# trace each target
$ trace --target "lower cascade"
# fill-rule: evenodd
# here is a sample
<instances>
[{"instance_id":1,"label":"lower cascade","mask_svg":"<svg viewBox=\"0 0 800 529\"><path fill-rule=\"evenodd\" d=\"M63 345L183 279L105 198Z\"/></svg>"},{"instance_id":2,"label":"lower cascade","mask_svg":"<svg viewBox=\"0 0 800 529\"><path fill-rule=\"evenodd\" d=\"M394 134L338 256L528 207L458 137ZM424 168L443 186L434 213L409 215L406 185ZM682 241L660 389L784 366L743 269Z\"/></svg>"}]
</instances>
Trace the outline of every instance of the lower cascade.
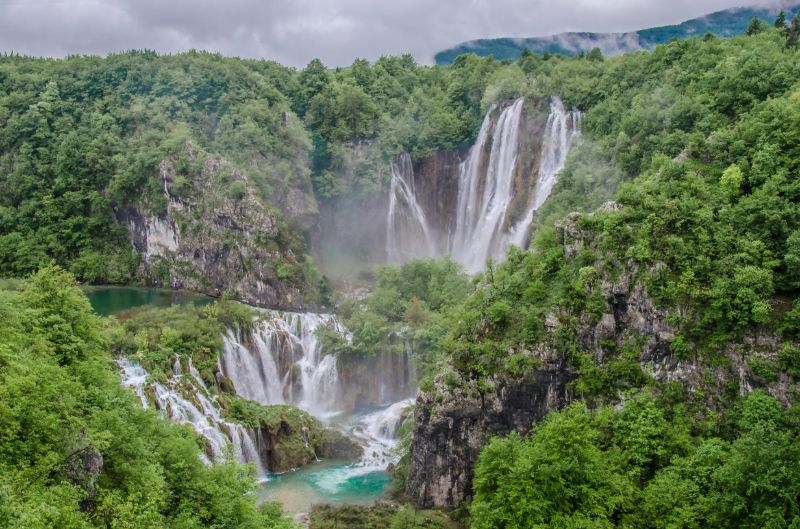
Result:
<instances>
[{"instance_id":1,"label":"lower cascade","mask_svg":"<svg viewBox=\"0 0 800 529\"><path fill-rule=\"evenodd\" d=\"M348 337L347 332L332 315L270 311L264 310L264 319L259 319L250 330L229 329L223 336L223 351L218 360L218 379L220 387L231 386L237 396L264 405L289 404L308 412L325 425L336 428L361 445L363 454L356 463L348 463L326 478L329 488L344 487L349 480L375 472L383 472L394 460L399 426L413 402L410 397L394 402L383 402L393 396L382 380L370 380L377 387L375 404L355 411L341 400L346 388L339 377L336 355L326 353L315 331L321 326L326 326ZM204 459L207 463L224 459L231 447L234 456L241 462L254 464L262 481L274 481L259 440L258 432L234 421L226 419L214 393L207 386L189 359L187 369L183 369L177 357L169 381L164 383L153 380L142 366L130 359L119 359L123 385L133 389L145 408L153 406L172 420L189 425L207 441ZM386 369L380 369L369 378L378 379L397 375Z\"/></svg>"},{"instance_id":2,"label":"lower cascade","mask_svg":"<svg viewBox=\"0 0 800 529\"><path fill-rule=\"evenodd\" d=\"M266 405L277 404L291 404L306 410L318 417L338 412L339 380L335 355L324 355L315 331L321 326L328 326L341 333L347 334L334 317L314 313L266 312L269 316L248 333L230 330L223 337L224 349L219 361L219 372L230 380L237 394L244 398Z\"/></svg>"},{"instance_id":3,"label":"lower cascade","mask_svg":"<svg viewBox=\"0 0 800 529\"><path fill-rule=\"evenodd\" d=\"M399 263L418 258L449 254L471 274L482 270L488 258L502 259L511 245L525 247L536 214L549 196L566 161L567 155L580 136L582 113L576 110L567 111L561 99L555 95L550 101L549 114L539 142L538 167L533 178L536 185L526 186L520 159L520 149L524 99L520 98L501 109L493 107L487 112L476 140L459 169L457 185L457 199L451 212L440 216L451 219L447 225L433 227L428 219L430 215L421 205L416 194L414 169L409 154L401 154L393 165L387 217L386 254L388 263Z\"/></svg>"},{"instance_id":4,"label":"lower cascade","mask_svg":"<svg viewBox=\"0 0 800 529\"><path fill-rule=\"evenodd\" d=\"M226 448L229 444L233 446L234 454L241 463L254 463L259 475L263 475L265 470L256 448L252 433L239 424L222 419L220 407L216 404L199 376L192 372L188 381L180 374L173 374L170 388L154 381L151 386L154 394L156 407L165 415L177 422L191 425L193 429L207 440L210 448L210 454L205 454L207 463L212 459L220 460L224 458ZM145 391L148 386L148 372L139 365L127 359L118 360L122 373L122 382L124 386L132 388L140 399L143 407L148 409L149 405ZM188 392L196 399L200 407L184 397L177 389L178 384L186 384L189 388Z\"/></svg>"}]
</instances>

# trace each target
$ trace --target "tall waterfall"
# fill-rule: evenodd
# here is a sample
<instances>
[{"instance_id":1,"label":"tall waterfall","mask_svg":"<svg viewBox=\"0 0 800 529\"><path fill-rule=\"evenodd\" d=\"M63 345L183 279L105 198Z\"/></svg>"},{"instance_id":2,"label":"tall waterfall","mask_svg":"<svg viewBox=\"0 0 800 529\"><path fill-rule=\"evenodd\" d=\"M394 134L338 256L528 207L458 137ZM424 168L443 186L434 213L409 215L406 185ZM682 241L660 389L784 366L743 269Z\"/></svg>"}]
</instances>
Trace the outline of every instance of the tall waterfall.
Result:
<instances>
[{"instance_id":1,"label":"tall waterfall","mask_svg":"<svg viewBox=\"0 0 800 529\"><path fill-rule=\"evenodd\" d=\"M550 112L544 133L541 149L538 177L532 199L525 217L511 229L508 235L508 245L524 246L529 235L530 228L536 212L544 203L551 193L559 174L564 167L568 154L580 135L580 128L583 115L580 111L575 110L567 112L561 99L557 97L552 97L550 103Z\"/></svg>"},{"instance_id":2,"label":"tall waterfall","mask_svg":"<svg viewBox=\"0 0 800 529\"><path fill-rule=\"evenodd\" d=\"M191 425L193 429L207 440L213 459L222 460L226 454L226 447L231 444L235 456L241 462L253 462L260 476L265 472L251 433L240 424L226 421L222 418L220 409L206 390L205 385L191 366L190 377L175 373L168 388L157 381L152 383L156 408L164 415L177 422ZM133 389L141 401L143 407L148 408L149 404L145 391L148 375L147 371L139 365L127 359L120 359L118 363L122 371L122 384ZM196 403L186 398L183 394L190 394L195 397Z\"/></svg>"},{"instance_id":3,"label":"tall waterfall","mask_svg":"<svg viewBox=\"0 0 800 529\"><path fill-rule=\"evenodd\" d=\"M230 379L238 395L265 405L278 404L292 404L302 408L319 417L337 412L339 385L338 369L335 355L322 355L322 347L315 332L320 326L330 326L346 336L345 331L332 316L308 313L268 312L269 317L258 323L253 332L245 336L230 331L224 335L224 349L219 361L220 372Z\"/></svg>"},{"instance_id":4,"label":"tall waterfall","mask_svg":"<svg viewBox=\"0 0 800 529\"><path fill-rule=\"evenodd\" d=\"M397 162L391 164L392 176L390 185L386 245L387 263L402 262L413 259L432 256L436 254L435 242L426 217L420 205L417 201L414 185L413 165L409 153L403 153L398 158Z\"/></svg>"},{"instance_id":5,"label":"tall waterfall","mask_svg":"<svg viewBox=\"0 0 800 529\"><path fill-rule=\"evenodd\" d=\"M524 100L520 98L503 110L496 123L485 171L481 171L485 162L485 146L491 125L491 112L487 113L478 136L478 140L471 150L468 158L462 166L457 207L457 218L451 251L454 259L465 267L467 272L474 273L480 271L488 257L502 257L505 252L503 232L507 210L514 197L514 173L517 165L519 128Z\"/></svg>"},{"instance_id":6,"label":"tall waterfall","mask_svg":"<svg viewBox=\"0 0 800 529\"><path fill-rule=\"evenodd\" d=\"M549 196L570 150L579 138L582 115L579 111L566 111L560 97L551 97L549 115L542 135L535 184L526 185L519 159L520 133L524 100L520 98L498 112L494 106L487 112L476 140L459 169L457 199L450 226L431 226L426 215L415 194L412 163L408 154L401 155L393 168L387 224L387 254L389 262L401 262L415 258L448 253L471 274L483 269L487 258L502 259L511 245L525 246L536 212ZM513 224L510 216L512 207L525 213ZM526 193L530 196L523 210L518 202ZM447 241L438 246L436 240Z\"/></svg>"}]
</instances>

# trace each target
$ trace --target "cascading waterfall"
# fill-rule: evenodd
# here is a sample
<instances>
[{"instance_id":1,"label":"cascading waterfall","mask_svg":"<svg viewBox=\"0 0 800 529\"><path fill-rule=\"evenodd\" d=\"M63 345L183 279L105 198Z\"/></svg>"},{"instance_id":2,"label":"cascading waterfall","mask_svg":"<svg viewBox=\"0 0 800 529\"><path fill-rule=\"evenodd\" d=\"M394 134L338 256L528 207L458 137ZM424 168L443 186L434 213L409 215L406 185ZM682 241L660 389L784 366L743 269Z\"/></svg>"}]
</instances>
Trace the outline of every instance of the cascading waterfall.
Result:
<instances>
[{"instance_id":1,"label":"cascading waterfall","mask_svg":"<svg viewBox=\"0 0 800 529\"><path fill-rule=\"evenodd\" d=\"M508 244L524 247L536 212L544 203L551 193L559 174L564 167L568 153L575 144L580 134L580 128L583 115L580 111L575 110L566 112L561 98L551 97L550 110L542 142L538 177L530 206L525 217L509 231Z\"/></svg>"},{"instance_id":2,"label":"cascading waterfall","mask_svg":"<svg viewBox=\"0 0 800 529\"><path fill-rule=\"evenodd\" d=\"M222 418L219 406L210 398L200 377L190 364L191 380L185 380L183 375L177 374L171 379L169 388L158 382L152 383L156 407L160 412L176 422L190 424L195 431L207 440L214 459L219 460L225 458L227 446L232 445L234 454L240 462L253 462L260 476L264 474L264 469L251 433L239 424L226 421ZM148 408L150 404L145 393L148 375L147 371L138 364L127 359L121 359L117 361L121 368L123 386L132 388L141 401L143 407ZM196 404L183 396L178 390L180 386L197 399ZM211 463L207 457L206 462Z\"/></svg>"},{"instance_id":3,"label":"cascading waterfall","mask_svg":"<svg viewBox=\"0 0 800 529\"><path fill-rule=\"evenodd\" d=\"M329 326L349 339L349 335L333 316L318 314L264 311L268 317L262 321L246 336L230 331L224 336L224 351L219 361L221 375L229 378L237 394L245 398L265 404L293 404L303 409L325 421L344 411L338 400L340 389L337 361L335 355L326 355L316 333L320 326ZM351 470L355 472L367 472L385 468L392 460L392 449L396 443L395 435L402 411L413 403L412 399L407 399L366 415L356 415L348 431L364 445L363 459ZM389 399L388 391L380 384L380 397ZM410 356L410 343L405 353ZM341 476L354 475L348 471Z\"/></svg>"},{"instance_id":4,"label":"cascading waterfall","mask_svg":"<svg viewBox=\"0 0 800 529\"><path fill-rule=\"evenodd\" d=\"M324 422L336 424L362 444L364 449L361 461L341 468L326 478L330 487L347 487L347 479L384 470L396 457L393 449L397 442L396 433L404 410L414 403L410 398L374 411L340 415L344 407L340 400L340 383L336 356L325 353L315 330L326 325L349 339L350 335L333 316L319 314L282 312L263 310L265 317L254 323L250 331L228 330L223 336L223 352L218 361L219 375L228 378L238 396L266 405L290 404L304 409ZM138 364L126 359L119 360L124 385L133 389L145 408L154 405L164 415L175 421L188 424L208 441L208 456L203 458L207 463L224 458L230 445L239 461L255 463L261 476L266 476L252 431L237 423L227 421L222 417L220 408L189 358L186 364L175 358L169 383L165 385L148 378L148 373ZM398 375L390 370L384 374L382 368L378 378ZM382 388L381 381L372 380L376 387ZM387 390L386 396L389 403L392 393ZM406 355L411 354L407 343Z\"/></svg>"},{"instance_id":5,"label":"cascading waterfall","mask_svg":"<svg viewBox=\"0 0 800 529\"><path fill-rule=\"evenodd\" d=\"M413 165L409 153L403 153L398 158L397 162L391 164L392 174L390 186L387 225L386 246L387 262L393 263L402 262L416 258L428 257L436 254L436 247L432 232L422 208L417 201L414 183Z\"/></svg>"},{"instance_id":6,"label":"cascading waterfall","mask_svg":"<svg viewBox=\"0 0 800 529\"><path fill-rule=\"evenodd\" d=\"M238 395L265 405L280 404L293 404L318 417L324 417L337 412L339 385L339 379L335 355L322 355L322 346L315 332L321 326L330 326L346 336L346 332L332 316L308 313L274 312L267 311L269 317L258 323L255 329L246 336L230 331L223 336L224 349L219 361L220 372L230 379Z\"/></svg>"},{"instance_id":7,"label":"cascading waterfall","mask_svg":"<svg viewBox=\"0 0 800 529\"><path fill-rule=\"evenodd\" d=\"M474 273L480 271L488 257L502 257L505 252L502 234L507 210L514 197L514 176L518 155L518 137L524 99L520 98L501 112L494 130L485 176L481 170L484 165L485 147L491 125L491 111L484 120L477 142L471 150L468 158L462 165L457 210L457 220L452 240L451 252L455 260L463 265L467 272Z\"/></svg>"},{"instance_id":8,"label":"cascading waterfall","mask_svg":"<svg viewBox=\"0 0 800 529\"><path fill-rule=\"evenodd\" d=\"M365 415L359 419L353 429L353 433L356 437L361 439L364 445L364 452L359 466L365 468L385 468L390 463L395 462L396 455L393 450L398 443L398 430L404 414L414 403L414 399L407 399L393 404L385 409Z\"/></svg>"},{"instance_id":9,"label":"cascading waterfall","mask_svg":"<svg viewBox=\"0 0 800 529\"><path fill-rule=\"evenodd\" d=\"M536 212L549 196L570 150L579 138L582 115L579 111L566 111L560 97L551 97L550 111L542 138L537 179L523 216L518 222L511 224L508 216L512 205L524 190L515 188L521 185L517 178L519 155L520 129L524 99L520 98L501 110L498 117L493 106L486 114L476 141L459 170L458 195L451 226L433 227L429 225L414 193L412 164L408 154L401 155L394 166L387 223L387 254L389 262L402 262L410 259L448 253L471 274L483 270L487 258L502 259L511 245L525 247ZM446 240L446 244L436 245L435 240Z\"/></svg>"}]
</instances>

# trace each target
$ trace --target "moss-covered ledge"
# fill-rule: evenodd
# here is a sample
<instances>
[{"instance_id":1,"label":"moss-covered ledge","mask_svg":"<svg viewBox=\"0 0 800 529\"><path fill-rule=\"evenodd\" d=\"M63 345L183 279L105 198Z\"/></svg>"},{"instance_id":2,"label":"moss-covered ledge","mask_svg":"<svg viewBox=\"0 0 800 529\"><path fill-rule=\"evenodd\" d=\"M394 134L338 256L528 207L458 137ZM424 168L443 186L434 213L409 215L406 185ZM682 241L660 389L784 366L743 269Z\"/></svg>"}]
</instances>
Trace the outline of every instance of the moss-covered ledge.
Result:
<instances>
[{"instance_id":1,"label":"moss-covered ledge","mask_svg":"<svg viewBox=\"0 0 800 529\"><path fill-rule=\"evenodd\" d=\"M277 405L265 406L253 401L236 398L229 398L229 406L225 406L231 418L254 430L256 434L257 446L261 458L266 464L267 469L272 472L283 472L306 465L318 458L335 457L357 459L362 453L362 447L338 430L324 427L319 421L303 410L287 405Z\"/></svg>"}]
</instances>

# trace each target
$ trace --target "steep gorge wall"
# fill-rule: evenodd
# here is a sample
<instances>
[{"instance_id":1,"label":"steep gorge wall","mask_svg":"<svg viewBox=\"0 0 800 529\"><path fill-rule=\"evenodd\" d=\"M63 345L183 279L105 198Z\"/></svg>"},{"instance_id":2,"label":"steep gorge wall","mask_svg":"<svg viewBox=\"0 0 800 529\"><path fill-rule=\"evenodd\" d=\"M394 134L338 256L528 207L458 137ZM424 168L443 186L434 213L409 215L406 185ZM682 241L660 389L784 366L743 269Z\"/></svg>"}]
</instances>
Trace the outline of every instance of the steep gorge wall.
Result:
<instances>
[{"instance_id":1,"label":"steep gorge wall","mask_svg":"<svg viewBox=\"0 0 800 529\"><path fill-rule=\"evenodd\" d=\"M566 352L545 344L524 353L538 363L539 367L525 377L495 376L490 379L496 390L481 394L473 383L462 380L452 383L453 372L440 374L433 390L417 395L411 468L406 493L421 507L454 508L471 499L473 470L482 446L493 436L504 436L514 432L525 434L548 413L563 408L574 399L572 383L579 375L569 363ZM755 373L748 360L756 358L776 364L781 344L780 338L766 331L753 331L721 351L725 359L711 364L698 358L682 359L671 353L670 343L675 333L667 318L668 311L657 306L638 278L638 268L633 262L621 263L622 273L615 277L605 276L597 286L605 303L605 310L598 322L586 316L578 324L576 338L581 350L589 352L599 365L615 360L613 350L621 350L634 339L639 345L638 364L645 375L657 383L679 382L693 398L701 400L711 409L717 409L725 394L733 389L742 395L761 387L783 403L788 403L800 390L800 383L782 372L773 380L767 380ZM575 258L582 247L590 245L593 235L578 228L577 216L570 216L557 226L568 259ZM562 326L556 309L546 317L546 326L553 334Z\"/></svg>"}]
</instances>

